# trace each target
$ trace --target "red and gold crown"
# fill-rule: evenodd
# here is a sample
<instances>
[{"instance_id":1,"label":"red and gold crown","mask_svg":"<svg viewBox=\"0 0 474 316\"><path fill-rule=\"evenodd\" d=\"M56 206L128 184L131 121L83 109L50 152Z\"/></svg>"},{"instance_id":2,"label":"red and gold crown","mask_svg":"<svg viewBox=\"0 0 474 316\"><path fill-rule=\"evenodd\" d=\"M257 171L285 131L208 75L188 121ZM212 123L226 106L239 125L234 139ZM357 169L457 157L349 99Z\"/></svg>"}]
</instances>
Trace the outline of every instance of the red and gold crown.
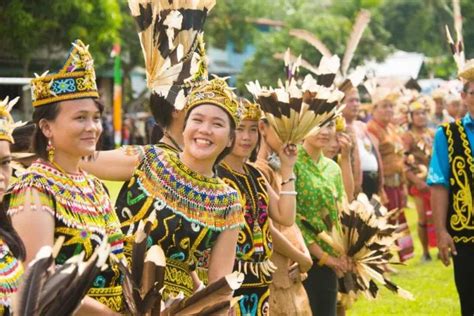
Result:
<instances>
[{"instance_id":1,"label":"red and gold crown","mask_svg":"<svg viewBox=\"0 0 474 316\"><path fill-rule=\"evenodd\" d=\"M15 123L10 113L11 109L17 102L19 98L18 96L10 101L8 95L4 100L0 100L0 140L5 140L11 143L14 143L14 140L12 136L13 130L17 127L24 125L26 123L20 122Z\"/></svg>"},{"instance_id":2,"label":"red and gold crown","mask_svg":"<svg viewBox=\"0 0 474 316\"><path fill-rule=\"evenodd\" d=\"M34 107L40 106L61 101L90 97L98 99L99 95L96 83L96 78L93 59L86 45L81 40L77 40L72 44L72 48L64 65L57 73L48 74L48 71L39 76L35 74L36 78L31 80L32 94L32 102Z\"/></svg>"},{"instance_id":3,"label":"red and gold crown","mask_svg":"<svg viewBox=\"0 0 474 316\"><path fill-rule=\"evenodd\" d=\"M225 78L220 78L215 76L213 79L193 89L188 97L186 108L187 112L200 105L207 104L218 106L228 113L237 127L239 125L242 115L242 108L236 96L226 82Z\"/></svg>"}]
</instances>

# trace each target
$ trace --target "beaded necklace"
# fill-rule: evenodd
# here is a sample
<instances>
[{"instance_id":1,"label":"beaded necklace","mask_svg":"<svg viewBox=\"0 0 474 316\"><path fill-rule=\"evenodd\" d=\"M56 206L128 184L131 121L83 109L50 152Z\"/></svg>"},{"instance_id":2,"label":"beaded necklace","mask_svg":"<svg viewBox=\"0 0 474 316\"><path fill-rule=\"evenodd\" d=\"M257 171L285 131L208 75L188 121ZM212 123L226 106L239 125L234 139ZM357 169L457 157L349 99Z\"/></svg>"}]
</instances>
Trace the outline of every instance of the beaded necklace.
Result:
<instances>
[{"instance_id":1,"label":"beaded necklace","mask_svg":"<svg viewBox=\"0 0 474 316\"><path fill-rule=\"evenodd\" d=\"M252 175L249 170L245 164L243 166L244 171L245 185L240 181L238 176L234 173L237 173L228 165L224 162L220 163L224 168L228 170L237 183L239 187L243 192L246 197L247 201L251 201L251 214L253 223L252 232L254 244L255 253L259 254L264 252L263 241L263 236L262 231L258 222L259 212L259 201L257 186L254 180Z\"/></svg>"},{"instance_id":2,"label":"beaded necklace","mask_svg":"<svg viewBox=\"0 0 474 316\"><path fill-rule=\"evenodd\" d=\"M101 214L102 210L98 208L97 203L99 200L96 195L94 190L92 189L93 187L90 182L88 178L84 174L83 169L79 169L81 175L83 176L92 192L91 194L92 198L82 190L82 188L78 185L76 183L65 170L61 167L56 163L56 162L52 161L50 163L59 171L63 174L70 183L71 184L78 189L99 214Z\"/></svg>"}]
</instances>

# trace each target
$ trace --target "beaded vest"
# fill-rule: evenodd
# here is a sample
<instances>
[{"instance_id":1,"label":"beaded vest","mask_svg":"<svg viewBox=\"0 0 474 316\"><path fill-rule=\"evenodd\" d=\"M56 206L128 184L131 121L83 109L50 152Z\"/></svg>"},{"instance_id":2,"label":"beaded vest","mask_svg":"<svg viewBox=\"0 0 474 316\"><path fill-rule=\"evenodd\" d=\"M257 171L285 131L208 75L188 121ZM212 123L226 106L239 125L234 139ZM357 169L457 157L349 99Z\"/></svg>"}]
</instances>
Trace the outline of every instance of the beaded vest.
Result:
<instances>
[{"instance_id":1,"label":"beaded vest","mask_svg":"<svg viewBox=\"0 0 474 316\"><path fill-rule=\"evenodd\" d=\"M447 228L455 243L474 244L474 207L473 203L474 183L474 160L467 135L460 119L452 123L445 123L442 127L447 139L449 163L451 169L449 181L450 187Z\"/></svg>"},{"instance_id":2,"label":"beaded vest","mask_svg":"<svg viewBox=\"0 0 474 316\"><path fill-rule=\"evenodd\" d=\"M20 284L24 271L21 262L16 259L12 254L8 246L4 241L0 239L0 315L7 315L11 314L11 296L16 293Z\"/></svg>"},{"instance_id":3,"label":"beaded vest","mask_svg":"<svg viewBox=\"0 0 474 316\"><path fill-rule=\"evenodd\" d=\"M240 173L233 170L226 164L222 163L218 168L218 174L221 179L239 192L241 203L244 207L245 226L240 230L236 250L236 262L233 269L245 273L245 279L241 287L253 287L261 285L268 285L271 281L271 277L262 272L267 268L268 262L272 254L273 248L268 213L269 197L264 176L254 167L248 164L245 164L246 173Z\"/></svg>"},{"instance_id":4,"label":"beaded vest","mask_svg":"<svg viewBox=\"0 0 474 316\"><path fill-rule=\"evenodd\" d=\"M38 191L39 198L42 211L46 211L55 218L55 227L54 238L65 236L65 241L57 256L55 263L61 265L69 258L84 251L86 260L105 237L112 246L112 252L120 258L123 254L123 235L120 230L120 223L114 211L108 194L102 183L94 176L84 173L66 175L49 164L41 160L37 160L22 174L12 188L10 193L9 214L13 215L23 210L27 190L34 189ZM106 305L113 310L118 311L122 310L122 275L116 266L109 261L109 267L97 276L87 295Z\"/></svg>"}]
</instances>

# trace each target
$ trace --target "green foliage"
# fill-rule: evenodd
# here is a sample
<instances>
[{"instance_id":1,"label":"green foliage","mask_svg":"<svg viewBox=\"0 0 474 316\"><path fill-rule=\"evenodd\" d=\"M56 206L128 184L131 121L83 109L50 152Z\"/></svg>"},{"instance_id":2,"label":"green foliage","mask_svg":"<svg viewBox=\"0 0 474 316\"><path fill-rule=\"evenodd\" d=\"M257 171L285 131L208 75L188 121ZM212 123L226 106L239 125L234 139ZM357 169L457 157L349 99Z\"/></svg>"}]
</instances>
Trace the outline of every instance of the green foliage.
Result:
<instances>
[{"instance_id":1,"label":"green foliage","mask_svg":"<svg viewBox=\"0 0 474 316\"><path fill-rule=\"evenodd\" d=\"M122 22L119 5L116 0L70 0L66 1L44 0L27 1L23 0L3 0L0 5L0 19L2 23L0 29L0 40L2 44L2 54L17 58L25 66L24 75L30 75L28 67L33 54L42 50L46 51L48 56L52 56L69 48L72 41L78 38L82 39L85 43L90 44L91 50L97 65L104 64L108 57L113 43L119 39L118 32Z\"/></svg>"}]
</instances>

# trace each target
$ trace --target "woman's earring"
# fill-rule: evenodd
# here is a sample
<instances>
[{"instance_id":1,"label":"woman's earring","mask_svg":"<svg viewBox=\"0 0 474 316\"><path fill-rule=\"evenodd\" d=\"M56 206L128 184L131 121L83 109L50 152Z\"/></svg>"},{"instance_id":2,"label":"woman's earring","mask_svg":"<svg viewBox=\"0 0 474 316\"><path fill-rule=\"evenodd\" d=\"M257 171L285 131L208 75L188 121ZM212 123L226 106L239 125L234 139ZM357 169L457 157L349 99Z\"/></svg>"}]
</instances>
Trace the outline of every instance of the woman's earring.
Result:
<instances>
[{"instance_id":1,"label":"woman's earring","mask_svg":"<svg viewBox=\"0 0 474 316\"><path fill-rule=\"evenodd\" d=\"M48 156L48 160L49 162L53 162L54 160L54 153L55 149L51 142L50 138L48 141L48 144L46 149Z\"/></svg>"}]
</instances>

